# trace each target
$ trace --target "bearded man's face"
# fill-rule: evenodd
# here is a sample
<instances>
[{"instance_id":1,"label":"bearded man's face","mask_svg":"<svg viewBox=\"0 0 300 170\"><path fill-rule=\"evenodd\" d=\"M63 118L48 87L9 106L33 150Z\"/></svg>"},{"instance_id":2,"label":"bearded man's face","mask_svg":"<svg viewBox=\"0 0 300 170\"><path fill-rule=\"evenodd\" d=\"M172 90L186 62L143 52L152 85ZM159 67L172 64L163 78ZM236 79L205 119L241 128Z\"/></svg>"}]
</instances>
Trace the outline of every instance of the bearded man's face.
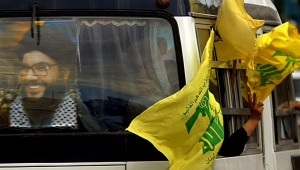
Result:
<instances>
[{"instance_id":1,"label":"bearded man's face","mask_svg":"<svg viewBox=\"0 0 300 170\"><path fill-rule=\"evenodd\" d=\"M32 51L25 54L24 54L22 62L23 65L21 75L22 90L28 98L39 98L44 97L46 92L51 92L58 82L61 82L63 78L62 77L64 76L61 76L59 68L56 61L49 56L39 51Z\"/></svg>"}]
</instances>

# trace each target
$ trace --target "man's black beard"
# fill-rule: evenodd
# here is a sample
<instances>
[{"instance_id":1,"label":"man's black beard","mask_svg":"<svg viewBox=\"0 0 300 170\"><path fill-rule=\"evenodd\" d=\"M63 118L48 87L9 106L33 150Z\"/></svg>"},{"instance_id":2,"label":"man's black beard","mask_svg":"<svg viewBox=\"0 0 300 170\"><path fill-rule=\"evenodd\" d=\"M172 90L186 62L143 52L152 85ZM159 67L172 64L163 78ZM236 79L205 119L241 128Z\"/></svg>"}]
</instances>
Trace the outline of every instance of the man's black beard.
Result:
<instances>
[{"instance_id":1,"label":"man's black beard","mask_svg":"<svg viewBox=\"0 0 300 170\"><path fill-rule=\"evenodd\" d=\"M20 94L23 108L25 112L29 119L30 123L33 127L42 127L50 125L52 120L59 105L62 101L64 98L66 90L66 86L62 83L57 82L52 84L47 86L46 85L46 89L42 97L38 98L31 97L27 97L26 90L26 83L23 85Z\"/></svg>"},{"instance_id":2,"label":"man's black beard","mask_svg":"<svg viewBox=\"0 0 300 170\"><path fill-rule=\"evenodd\" d=\"M50 83L52 84L48 84L44 82L40 81L26 81L22 83L22 88L20 92L20 96L23 98L31 98L27 96L26 87L27 86L31 84L46 86L45 91L42 97L35 99L46 98L51 99L55 99L59 100L63 98L61 97L64 97L66 90L66 86L63 80L58 80L55 82ZM35 97L30 97L33 98Z\"/></svg>"}]
</instances>

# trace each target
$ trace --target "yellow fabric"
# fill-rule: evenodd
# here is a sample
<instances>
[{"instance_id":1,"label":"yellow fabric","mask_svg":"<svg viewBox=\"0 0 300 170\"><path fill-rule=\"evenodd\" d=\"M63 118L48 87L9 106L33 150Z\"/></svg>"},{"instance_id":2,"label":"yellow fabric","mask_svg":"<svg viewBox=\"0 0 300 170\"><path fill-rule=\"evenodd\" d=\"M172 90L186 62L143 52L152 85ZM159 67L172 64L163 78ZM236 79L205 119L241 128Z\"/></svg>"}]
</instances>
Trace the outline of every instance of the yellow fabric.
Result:
<instances>
[{"instance_id":1,"label":"yellow fabric","mask_svg":"<svg viewBox=\"0 0 300 170\"><path fill-rule=\"evenodd\" d=\"M264 25L265 21L252 19L246 12L244 8L244 0L224 0L220 9L219 10L215 27L215 29L218 33L220 35L220 39L216 39L215 45L217 56L218 61L228 61L238 59L246 59L249 57L253 57L255 52L257 49L255 42L255 35L257 31L260 27Z\"/></svg>"},{"instance_id":2,"label":"yellow fabric","mask_svg":"<svg viewBox=\"0 0 300 170\"><path fill-rule=\"evenodd\" d=\"M255 90L258 94L258 99L263 100L269 95L276 86L278 84L292 72L300 66L300 37L297 28L288 22L275 28L270 32L266 34L260 35L257 39L256 43L258 48L257 56L254 61L254 70L249 65L247 69L248 85L253 93Z\"/></svg>"},{"instance_id":3,"label":"yellow fabric","mask_svg":"<svg viewBox=\"0 0 300 170\"><path fill-rule=\"evenodd\" d=\"M212 30L210 38L203 53L200 67L194 78L183 88L175 94L156 103L133 120L127 130L140 136L148 140L160 151L166 156L170 163L169 170L208 170L212 165L222 144L224 136L223 123L223 118L219 104L216 102L214 96L208 91L209 83L213 45L214 33Z\"/></svg>"},{"instance_id":4,"label":"yellow fabric","mask_svg":"<svg viewBox=\"0 0 300 170\"><path fill-rule=\"evenodd\" d=\"M210 75L210 82L214 84L216 87L217 85L217 81L216 70L215 69L211 69L210 72L211 72Z\"/></svg>"},{"instance_id":5,"label":"yellow fabric","mask_svg":"<svg viewBox=\"0 0 300 170\"><path fill-rule=\"evenodd\" d=\"M218 61L228 61L238 59L240 59L245 62L246 72L248 79L247 85L252 93L256 90L258 100L264 100L280 82L290 74L294 70L299 67L300 46L299 45L299 33L295 27L288 23L283 24L273 29L270 33L261 35L256 40L255 35L257 31L264 23L264 21L252 19L246 12L244 8L243 9L244 1L242 0L224 0L218 14L215 28L218 32L219 35L215 37L215 45ZM242 88L243 96L246 96L246 88Z\"/></svg>"}]
</instances>

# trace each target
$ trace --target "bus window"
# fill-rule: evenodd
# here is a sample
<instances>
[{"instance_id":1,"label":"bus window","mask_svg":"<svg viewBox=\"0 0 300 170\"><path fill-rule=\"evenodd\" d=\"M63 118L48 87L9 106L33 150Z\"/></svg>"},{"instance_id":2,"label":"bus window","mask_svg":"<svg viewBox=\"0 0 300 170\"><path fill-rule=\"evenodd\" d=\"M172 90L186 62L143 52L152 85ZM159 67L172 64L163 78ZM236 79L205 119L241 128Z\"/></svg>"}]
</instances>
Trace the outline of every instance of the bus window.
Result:
<instances>
[{"instance_id":1,"label":"bus window","mask_svg":"<svg viewBox=\"0 0 300 170\"><path fill-rule=\"evenodd\" d=\"M295 73L292 73L293 77L293 81L295 93L295 97L297 101L300 101L300 88L297 87L300 87L300 70L298 67L298 69L293 72Z\"/></svg>"},{"instance_id":2,"label":"bus window","mask_svg":"<svg viewBox=\"0 0 300 170\"><path fill-rule=\"evenodd\" d=\"M293 82L294 90L295 100L293 104L295 105L293 111L298 112L296 113L299 114L300 112L300 87L299 89L300 85L300 70L298 67L298 69L293 72L295 73L292 73L293 78ZM296 125L299 132L299 136L300 136L300 132L299 128L300 126L300 119L299 115L297 115L296 114L297 125Z\"/></svg>"},{"instance_id":3,"label":"bus window","mask_svg":"<svg viewBox=\"0 0 300 170\"><path fill-rule=\"evenodd\" d=\"M88 107L92 115L98 123L103 131L124 131L133 118L161 99L165 98L179 90L179 85L176 59L173 36L171 25L166 21L162 19L122 18L96 18L88 19L84 18L78 20L79 27L80 70L78 75L79 79L78 84L81 98Z\"/></svg>"},{"instance_id":4,"label":"bus window","mask_svg":"<svg viewBox=\"0 0 300 170\"><path fill-rule=\"evenodd\" d=\"M207 40L208 41L210 34L210 30L208 29L197 28L197 35L200 35L196 37L198 38L198 41L199 51L202 56L202 53L206 45Z\"/></svg>"},{"instance_id":5,"label":"bus window","mask_svg":"<svg viewBox=\"0 0 300 170\"><path fill-rule=\"evenodd\" d=\"M110 17L86 18L72 18L40 18L35 23L32 31L30 19L3 19L0 25L0 51L0 101L1 105L0 124L3 130L15 130L25 132L33 130L68 132L83 132L87 131L102 132L122 132L134 118L156 102L173 94L180 89L176 54L171 24L167 20L158 18Z\"/></svg>"},{"instance_id":6,"label":"bus window","mask_svg":"<svg viewBox=\"0 0 300 170\"><path fill-rule=\"evenodd\" d=\"M210 27L206 25L205 26L198 24L196 25L197 31L198 47L200 55L201 56L205 47L210 35L210 31L209 29ZM220 103L220 94L218 84L219 84L218 75L218 70L212 68L211 71L210 80L209 84L210 84L209 88L210 92L211 92L214 94L216 101ZM201 57L200 56L200 61L201 59Z\"/></svg>"},{"instance_id":7,"label":"bus window","mask_svg":"<svg viewBox=\"0 0 300 170\"><path fill-rule=\"evenodd\" d=\"M273 92L273 96L274 118L275 140L276 144L276 150L279 151L284 150L293 149L300 146L296 145L294 144L298 142L298 134L297 119L298 115L297 114L299 110L296 107L295 95L294 90L293 85L292 76L290 75L278 85L276 87Z\"/></svg>"},{"instance_id":8,"label":"bus window","mask_svg":"<svg viewBox=\"0 0 300 170\"><path fill-rule=\"evenodd\" d=\"M274 129L274 135L275 139L274 140L276 145L275 148L276 151L292 150L293 149L299 148L298 139L298 133L299 131L297 127L297 110L293 109L295 105L296 94L297 88L297 84L293 81L292 75L287 76L281 83L277 85L271 94L272 98L272 105ZM263 33L268 33L274 28L270 26L263 26ZM294 81L297 79L294 77ZM295 73L298 71L296 69Z\"/></svg>"}]
</instances>

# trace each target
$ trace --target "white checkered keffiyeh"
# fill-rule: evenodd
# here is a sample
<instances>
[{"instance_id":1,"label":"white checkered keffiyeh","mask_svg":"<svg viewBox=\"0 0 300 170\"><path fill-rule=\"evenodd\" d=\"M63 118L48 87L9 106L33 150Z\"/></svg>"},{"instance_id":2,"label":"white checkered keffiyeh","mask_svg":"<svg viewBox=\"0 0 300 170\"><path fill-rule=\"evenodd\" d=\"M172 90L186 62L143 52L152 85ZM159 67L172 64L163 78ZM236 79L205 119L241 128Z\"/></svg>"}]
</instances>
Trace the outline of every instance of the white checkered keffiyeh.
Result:
<instances>
[{"instance_id":1,"label":"white checkered keffiyeh","mask_svg":"<svg viewBox=\"0 0 300 170\"><path fill-rule=\"evenodd\" d=\"M55 114L49 127L69 127L76 128L77 126L77 111L74 99L69 95L65 95L64 100L60 104ZM14 101L11 106L10 109L10 113L9 117L10 121L10 127L30 128L31 126L28 118L26 114L22 105L21 98L19 95Z\"/></svg>"}]
</instances>

